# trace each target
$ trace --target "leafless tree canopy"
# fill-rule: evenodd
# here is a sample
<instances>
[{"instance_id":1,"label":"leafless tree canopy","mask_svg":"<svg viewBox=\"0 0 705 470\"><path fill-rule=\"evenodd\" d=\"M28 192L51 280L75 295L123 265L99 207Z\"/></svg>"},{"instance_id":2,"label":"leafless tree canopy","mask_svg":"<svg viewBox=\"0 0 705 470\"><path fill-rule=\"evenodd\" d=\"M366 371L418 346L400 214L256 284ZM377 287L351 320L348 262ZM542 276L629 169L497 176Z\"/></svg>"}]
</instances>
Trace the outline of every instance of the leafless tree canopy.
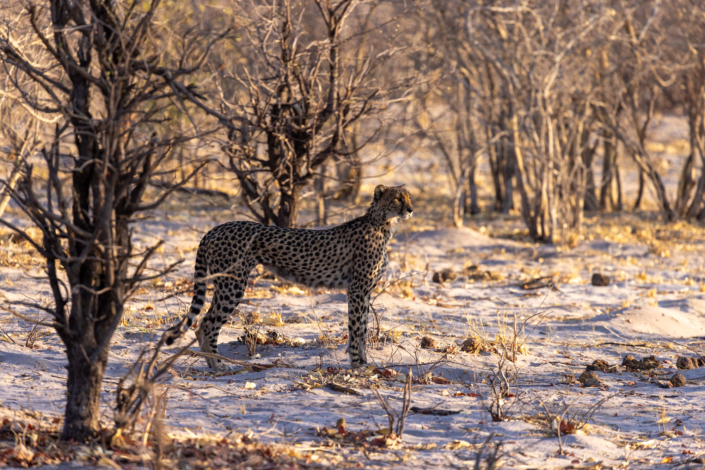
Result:
<instances>
[{"instance_id":1,"label":"leafless tree canopy","mask_svg":"<svg viewBox=\"0 0 705 470\"><path fill-rule=\"evenodd\" d=\"M380 29L370 19L376 7L374 3L351 0L335 2L321 0L299 3L284 0L280 2L253 2L239 6L245 25L225 40L244 48L245 54L239 63L219 64L217 87L220 108L203 108L223 125L227 133L227 141L223 146L229 170L236 176L242 190L243 201L257 220L263 223L291 227L296 225L302 191L309 186L327 161L350 159L367 142L354 142L349 135L349 129L365 118L367 123L395 98L404 94L405 79L384 89L375 71L389 62L393 49L359 41Z\"/></svg>"},{"instance_id":2,"label":"leafless tree canopy","mask_svg":"<svg viewBox=\"0 0 705 470\"><path fill-rule=\"evenodd\" d=\"M416 124L438 148L456 185L455 222L460 226L464 207L471 213L478 212L474 176L478 158L487 159L494 188L494 211L507 212L517 204L533 238L553 242L563 229L580 232L583 210L620 210L624 208L618 151L637 166L641 178L634 206L640 207L646 187L650 185L665 219L703 217L702 172L695 171L699 150L701 87L703 43L702 7L695 1L609 2L598 0L590 2L431 2L421 11L429 41L434 47L419 61L444 72L419 99L423 110ZM687 114L691 136L691 154L684 165L676 201L671 200L646 144L654 113L662 111ZM594 173L598 160L602 160L601 181L597 181Z\"/></svg>"}]
</instances>

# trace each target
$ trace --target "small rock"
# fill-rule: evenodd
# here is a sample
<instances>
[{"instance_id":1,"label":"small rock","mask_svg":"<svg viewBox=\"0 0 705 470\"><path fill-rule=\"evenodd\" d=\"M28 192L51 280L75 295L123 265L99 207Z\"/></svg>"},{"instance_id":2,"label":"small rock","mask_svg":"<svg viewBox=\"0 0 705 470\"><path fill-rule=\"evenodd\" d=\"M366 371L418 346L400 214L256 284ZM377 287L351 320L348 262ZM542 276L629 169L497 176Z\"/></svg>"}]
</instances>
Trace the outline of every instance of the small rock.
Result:
<instances>
[{"instance_id":1,"label":"small rock","mask_svg":"<svg viewBox=\"0 0 705 470\"><path fill-rule=\"evenodd\" d=\"M456 276L452 269L445 269L439 272L435 272L432 277L432 281L436 283L442 283L447 281L451 281L455 280Z\"/></svg>"},{"instance_id":2,"label":"small rock","mask_svg":"<svg viewBox=\"0 0 705 470\"><path fill-rule=\"evenodd\" d=\"M661 363L652 355L653 356L648 356L644 358L640 361L642 370L646 370L655 369L661 367Z\"/></svg>"},{"instance_id":3,"label":"small rock","mask_svg":"<svg viewBox=\"0 0 705 470\"><path fill-rule=\"evenodd\" d=\"M469 338L464 341L463 342L460 347L460 350L464 352L474 352L478 349L479 345L475 338Z\"/></svg>"},{"instance_id":4,"label":"small rock","mask_svg":"<svg viewBox=\"0 0 705 470\"><path fill-rule=\"evenodd\" d=\"M422 338L420 347L423 349L437 349L438 347L437 343L435 339L431 337L426 336Z\"/></svg>"},{"instance_id":5,"label":"small rock","mask_svg":"<svg viewBox=\"0 0 705 470\"><path fill-rule=\"evenodd\" d=\"M632 355L626 355L623 359L622 366L629 367L631 367L638 362L634 356Z\"/></svg>"},{"instance_id":6,"label":"small rock","mask_svg":"<svg viewBox=\"0 0 705 470\"><path fill-rule=\"evenodd\" d=\"M638 361L633 355L626 355L623 359L622 366L623 366L630 370L649 370L659 368L662 364L653 356L648 356Z\"/></svg>"},{"instance_id":7,"label":"small rock","mask_svg":"<svg viewBox=\"0 0 705 470\"><path fill-rule=\"evenodd\" d=\"M586 366L586 371L594 371L609 372L610 368L609 364L605 361L599 359L594 361L591 365Z\"/></svg>"},{"instance_id":8,"label":"small rock","mask_svg":"<svg viewBox=\"0 0 705 470\"><path fill-rule=\"evenodd\" d=\"M686 385L686 379L684 375L679 373L676 373L669 381L672 387L681 387Z\"/></svg>"},{"instance_id":9,"label":"small rock","mask_svg":"<svg viewBox=\"0 0 705 470\"><path fill-rule=\"evenodd\" d=\"M695 361L689 357L680 356L677 360L676 365L679 370L688 370L697 368Z\"/></svg>"},{"instance_id":10,"label":"small rock","mask_svg":"<svg viewBox=\"0 0 705 470\"><path fill-rule=\"evenodd\" d=\"M592 285L595 286L603 286L601 287L608 286L610 283L610 278L607 276L598 273L594 273L592 277Z\"/></svg>"},{"instance_id":11,"label":"small rock","mask_svg":"<svg viewBox=\"0 0 705 470\"><path fill-rule=\"evenodd\" d=\"M599 377L597 373L593 371L585 371L579 376L578 381L585 387L590 387L599 386L600 382Z\"/></svg>"},{"instance_id":12,"label":"small rock","mask_svg":"<svg viewBox=\"0 0 705 470\"><path fill-rule=\"evenodd\" d=\"M677 368L681 370L686 370L693 369L701 367L705 365L705 361L701 358L692 358L683 356L679 356L676 363Z\"/></svg>"}]
</instances>

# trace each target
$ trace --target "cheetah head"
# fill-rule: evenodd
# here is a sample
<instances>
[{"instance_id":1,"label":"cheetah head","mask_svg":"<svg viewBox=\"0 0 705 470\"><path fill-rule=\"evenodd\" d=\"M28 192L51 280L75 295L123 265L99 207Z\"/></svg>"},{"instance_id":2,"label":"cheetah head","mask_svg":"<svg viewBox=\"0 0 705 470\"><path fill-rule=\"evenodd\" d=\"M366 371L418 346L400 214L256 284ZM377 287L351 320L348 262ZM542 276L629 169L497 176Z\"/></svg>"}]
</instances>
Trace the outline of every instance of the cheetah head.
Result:
<instances>
[{"instance_id":1,"label":"cheetah head","mask_svg":"<svg viewBox=\"0 0 705 470\"><path fill-rule=\"evenodd\" d=\"M403 185L396 187L386 187L383 185L378 185L374 191L374 199L372 205L373 208L383 213L385 220L389 220L398 217L403 219L407 219L411 217L413 212L413 207L410 200L409 192L405 189Z\"/></svg>"}]
</instances>

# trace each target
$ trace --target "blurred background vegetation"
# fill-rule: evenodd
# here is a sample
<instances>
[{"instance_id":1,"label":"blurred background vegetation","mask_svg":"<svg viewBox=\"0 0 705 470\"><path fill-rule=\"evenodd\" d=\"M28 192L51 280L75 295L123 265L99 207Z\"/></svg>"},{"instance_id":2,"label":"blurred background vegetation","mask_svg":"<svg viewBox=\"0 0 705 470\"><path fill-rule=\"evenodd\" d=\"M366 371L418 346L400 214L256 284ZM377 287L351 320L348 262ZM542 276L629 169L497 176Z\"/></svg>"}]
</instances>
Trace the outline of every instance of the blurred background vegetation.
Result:
<instances>
[{"instance_id":1,"label":"blurred background vegetation","mask_svg":"<svg viewBox=\"0 0 705 470\"><path fill-rule=\"evenodd\" d=\"M530 238L550 243L580 238L585 214L631 211L658 211L662 220L705 220L705 100L705 7L697 0L432 1L428 0L355 1L165 0L155 10L144 55L167 69L191 68L191 92L178 97L150 120L131 129L145 143L154 134L189 137L175 146L151 180L151 191L163 191L183 181L192 170L206 164L181 190L227 198L255 220L287 226L326 225L346 209L360 204L364 191L381 180L406 184L447 222L460 226L473 218L507 214L520 217ZM2 14L0 88L2 179L13 188L24 169L54 138L54 128L69 119L50 91L25 72L6 48L10 45L48 79L60 83L69 79L34 32L52 29L51 3L21 1L6 2ZM115 1L118 14L146 15L153 2ZM66 133L60 143L68 178L75 152L74 138ZM102 119L104 103L93 99L94 118ZM0 208L4 210L11 193L4 187ZM36 161L34 179L47 176ZM309 215L299 217L299 208L310 209Z\"/></svg>"}]
</instances>

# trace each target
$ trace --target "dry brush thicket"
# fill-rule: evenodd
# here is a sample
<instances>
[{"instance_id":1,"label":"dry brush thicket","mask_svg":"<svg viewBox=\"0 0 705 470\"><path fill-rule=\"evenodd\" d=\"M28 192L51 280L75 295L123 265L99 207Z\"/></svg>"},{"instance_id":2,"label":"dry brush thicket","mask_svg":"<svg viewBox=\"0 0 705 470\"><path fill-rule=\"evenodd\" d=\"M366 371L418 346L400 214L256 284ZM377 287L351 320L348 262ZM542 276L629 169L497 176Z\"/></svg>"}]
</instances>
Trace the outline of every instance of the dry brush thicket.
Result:
<instances>
[{"instance_id":1,"label":"dry brush thicket","mask_svg":"<svg viewBox=\"0 0 705 470\"><path fill-rule=\"evenodd\" d=\"M427 86L418 104L422 110L416 121L423 134L435 144L447 163L455 187L454 217L457 225L462 223L463 212L478 212L476 183L473 178L483 159L489 163L494 198L492 209L506 213L516 205L534 240L557 241L564 232L580 232L584 211L625 211L625 196L633 197L635 209L641 205L646 186L655 192L658 207L666 220L705 218L703 203L703 159L703 43L705 36L702 5L695 1L615 2L591 1L587 2L432 2L422 14L429 44L417 62L444 72L438 80ZM687 116L690 150L683 166L676 195L668 193L647 143L651 124L656 112ZM626 194L624 168L632 162L639 171L638 193ZM594 175L599 165L601 177ZM445 119L435 119L442 112Z\"/></svg>"},{"instance_id":2,"label":"dry brush thicket","mask_svg":"<svg viewBox=\"0 0 705 470\"><path fill-rule=\"evenodd\" d=\"M566 242L580 235L585 211L620 211L641 208L650 190L664 221L705 219L705 9L698 0L415 1L307 0L302 2L213 0L202 8L180 1L15 1L4 3L0 12L0 145L3 165L0 223L23 238L41 255L53 299L31 307L42 311L67 347L69 391L62 438L83 440L99 433L99 396L111 338L121 320L125 303L144 282L164 275L175 267L166 263L156 270L149 263L161 243L139 250L133 245L132 225L177 191L236 198L256 221L290 227L302 225L299 212L308 199L315 199L316 224L326 224L332 205L358 204L362 179L379 176L371 171L401 152L416 159L418 147L428 149L448 180L447 209L456 225L479 212L520 213L533 241ZM682 117L690 136L677 187L668 189L649 141L655 117L663 113ZM130 406L144 402L156 361L155 355L131 390ZM10 201L23 224L2 214ZM499 401L507 394L507 384L492 383ZM633 188L626 181L632 168L639 182Z\"/></svg>"}]
</instances>

